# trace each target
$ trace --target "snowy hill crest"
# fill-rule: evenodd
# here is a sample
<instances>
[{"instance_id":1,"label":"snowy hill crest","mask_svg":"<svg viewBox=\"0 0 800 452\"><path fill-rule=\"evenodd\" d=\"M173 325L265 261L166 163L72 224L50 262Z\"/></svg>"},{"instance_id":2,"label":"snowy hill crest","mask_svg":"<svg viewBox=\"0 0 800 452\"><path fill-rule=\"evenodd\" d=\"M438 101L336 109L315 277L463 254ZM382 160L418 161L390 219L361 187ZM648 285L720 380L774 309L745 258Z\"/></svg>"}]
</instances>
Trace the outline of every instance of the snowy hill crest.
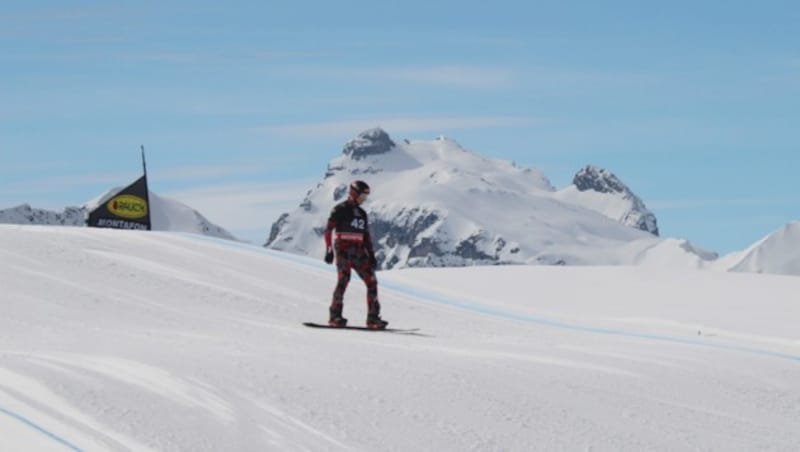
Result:
<instances>
[{"instance_id":1,"label":"snowy hill crest","mask_svg":"<svg viewBox=\"0 0 800 452\"><path fill-rule=\"evenodd\" d=\"M521 168L511 162L487 158L465 149L452 139L441 137L431 140L395 142L382 128L366 130L345 145L341 154L330 162L324 179L313 188L294 212L284 214L272 226L265 247L312 256L322 256L324 251L321 239L325 222L332 206L345 198L348 184L354 179L362 179L371 185L373 195L364 207L368 211L378 259L382 268L508 264L574 264L607 263L600 253L583 253L588 248L606 249L618 247L631 241L653 238L655 218L627 186L607 172L590 167L577 182L599 200L626 208L629 213L618 218L603 208L595 208L583 198L557 192L541 171L531 168ZM595 185L585 184L581 181L594 181ZM648 220L638 221L638 214Z\"/></svg>"},{"instance_id":2,"label":"snowy hill crest","mask_svg":"<svg viewBox=\"0 0 800 452\"><path fill-rule=\"evenodd\" d=\"M746 249L740 252L730 254L722 258L715 264L718 269L736 272L763 273L794 275L800 275L800 235L800 220L788 224L769 234Z\"/></svg>"},{"instance_id":3,"label":"snowy hill crest","mask_svg":"<svg viewBox=\"0 0 800 452\"><path fill-rule=\"evenodd\" d=\"M237 240L232 234L223 228L211 222L201 214L188 206L175 200L163 197L151 191L150 196L151 221L153 230L187 232L200 234L232 240ZM89 212L115 195L121 188L115 188L79 207L66 207L62 212L33 208L27 204L7 209L0 209L0 223L10 224L43 225L86 226L86 219Z\"/></svg>"}]
</instances>

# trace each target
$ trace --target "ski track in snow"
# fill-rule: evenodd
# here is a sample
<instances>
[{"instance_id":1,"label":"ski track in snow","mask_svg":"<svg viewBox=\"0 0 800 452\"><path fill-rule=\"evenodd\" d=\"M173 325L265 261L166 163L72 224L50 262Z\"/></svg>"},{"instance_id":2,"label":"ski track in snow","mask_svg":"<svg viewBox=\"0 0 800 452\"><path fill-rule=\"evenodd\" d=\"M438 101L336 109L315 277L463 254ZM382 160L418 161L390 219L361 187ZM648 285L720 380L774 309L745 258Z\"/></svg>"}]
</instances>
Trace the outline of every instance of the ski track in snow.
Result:
<instances>
[{"instance_id":1,"label":"ski track in snow","mask_svg":"<svg viewBox=\"0 0 800 452\"><path fill-rule=\"evenodd\" d=\"M57 355L40 353L27 355L27 359L36 359L55 364L68 368L79 369L86 372L92 372L154 393L186 406L204 410L220 418L221 421L229 423L234 421L233 410L226 402L201 383L181 379L164 370L130 360L113 357L102 357L64 353Z\"/></svg>"},{"instance_id":2,"label":"ski track in snow","mask_svg":"<svg viewBox=\"0 0 800 452\"><path fill-rule=\"evenodd\" d=\"M331 450L354 451L360 450L342 442L301 420L275 407L256 402L255 405L261 410L267 414L266 420L271 422L261 424L260 428L269 438L268 443L280 450L290 450L297 447L295 439L298 435L308 437L311 444L307 446L307 450Z\"/></svg>"},{"instance_id":3,"label":"ski track in snow","mask_svg":"<svg viewBox=\"0 0 800 452\"><path fill-rule=\"evenodd\" d=\"M124 450L138 450L147 451L151 449L114 433L110 433L99 423L77 410L70 408L70 404L36 380L0 367L0 407L15 406L15 409L1 408L4 413L55 443L76 451L85 450L75 443L88 444L85 448L89 450L103 450L109 448ZM13 441L6 445L0 436L0 449L5 450L19 450L22 446L16 446ZM76 433L80 437L67 439L67 434L55 433L62 430L68 431L73 437ZM42 443L36 448L53 446L53 444Z\"/></svg>"},{"instance_id":4,"label":"ski track in snow","mask_svg":"<svg viewBox=\"0 0 800 452\"><path fill-rule=\"evenodd\" d=\"M83 450L76 446L65 439L39 425L23 416L4 408L0 407L0 414L7 416L26 425L36 432L40 433L46 437L63 446L71 450L79 452ZM41 444L34 446L41 451L40 447L49 447L49 444ZM28 442L39 443L38 438L34 438L24 441ZM3 447L3 443L0 439L0 447ZM5 434L11 436L11 431ZM4 434L0 433L0 437Z\"/></svg>"},{"instance_id":5,"label":"ski track in snow","mask_svg":"<svg viewBox=\"0 0 800 452\"><path fill-rule=\"evenodd\" d=\"M716 343L680 337L652 334L639 333L615 329L567 323L546 318L516 313L445 297L417 289L393 283L383 283L383 287L422 300L449 306L481 314L561 329L594 334L609 335L703 347L753 354L796 361L800 361L800 354L793 354L777 352L764 349ZM737 335L744 338L755 338L755 336ZM796 345L796 341L785 341L785 343Z\"/></svg>"}]
</instances>

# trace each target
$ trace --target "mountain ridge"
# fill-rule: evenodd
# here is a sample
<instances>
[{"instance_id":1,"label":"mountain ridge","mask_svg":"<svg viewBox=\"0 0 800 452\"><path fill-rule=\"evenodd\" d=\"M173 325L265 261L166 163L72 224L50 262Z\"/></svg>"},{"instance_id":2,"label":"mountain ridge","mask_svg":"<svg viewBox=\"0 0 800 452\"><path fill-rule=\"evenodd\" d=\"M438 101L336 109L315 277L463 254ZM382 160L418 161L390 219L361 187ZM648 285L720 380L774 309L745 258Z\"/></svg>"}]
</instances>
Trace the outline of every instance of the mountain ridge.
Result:
<instances>
[{"instance_id":1,"label":"mountain ridge","mask_svg":"<svg viewBox=\"0 0 800 452\"><path fill-rule=\"evenodd\" d=\"M312 256L322 256L322 230L331 207L345 198L348 184L355 179L362 179L372 186L373 194L365 207L369 214L377 255L381 268L510 264L597 264L627 260L619 257L604 259L597 253L582 253L581 248L614 249L632 241L657 237L656 219L640 199L612 173L595 167L587 167L617 188L604 193L587 188L557 191L543 172L534 168L521 168L512 162L489 158L464 148L454 140L441 136L431 140L393 140L383 129L375 128L363 132L345 144L340 155L332 159L322 180L311 189L295 211L285 213L272 225L265 247ZM587 201L586 193L605 199L615 210Z\"/></svg>"}]
</instances>

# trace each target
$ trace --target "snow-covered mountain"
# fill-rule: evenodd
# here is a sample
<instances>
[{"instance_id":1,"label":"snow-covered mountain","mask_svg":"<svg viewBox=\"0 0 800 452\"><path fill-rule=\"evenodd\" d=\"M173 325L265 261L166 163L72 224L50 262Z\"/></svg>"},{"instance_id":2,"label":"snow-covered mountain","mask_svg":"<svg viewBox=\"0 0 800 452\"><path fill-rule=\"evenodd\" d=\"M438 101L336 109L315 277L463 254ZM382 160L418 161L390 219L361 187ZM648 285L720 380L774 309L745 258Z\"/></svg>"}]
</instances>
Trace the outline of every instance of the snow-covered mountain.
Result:
<instances>
[{"instance_id":1,"label":"snow-covered mountain","mask_svg":"<svg viewBox=\"0 0 800 452\"><path fill-rule=\"evenodd\" d=\"M372 195L364 207L368 211L379 263L384 268L436 266L463 266L479 264L633 264L659 241L655 217L632 191L610 172L591 166L579 171L571 187L558 192L540 170L516 167L512 162L486 158L463 148L453 140L441 137L431 141L393 141L385 131L376 128L364 132L345 145L342 154L330 162L325 178L309 191L297 210L282 215L274 225L265 247L316 257L324 255L323 228L332 206L346 197L348 184L354 179L362 179L372 186ZM681 255L692 248L668 241L665 245ZM691 253L692 266L707 257Z\"/></svg>"},{"instance_id":2,"label":"snow-covered mountain","mask_svg":"<svg viewBox=\"0 0 800 452\"><path fill-rule=\"evenodd\" d=\"M206 219L203 215L181 202L161 196L151 191L149 193L151 220L152 230L195 233L232 240L237 240L230 232ZM14 224L84 226L87 213L112 197L122 189L118 187L111 190L79 207L67 207L61 212L33 208L27 204L0 210L0 223Z\"/></svg>"},{"instance_id":3,"label":"snow-covered mountain","mask_svg":"<svg viewBox=\"0 0 800 452\"><path fill-rule=\"evenodd\" d=\"M63 212L58 212L42 209L33 208L28 204L23 204L15 207L4 209L0 209L0 223L9 224L55 225L77 226L81 226L85 225L86 209L82 207L66 207Z\"/></svg>"},{"instance_id":4,"label":"snow-covered mountain","mask_svg":"<svg viewBox=\"0 0 800 452\"><path fill-rule=\"evenodd\" d=\"M740 252L732 253L721 258L713 266L718 269L737 272L764 273L795 275L800 275L800 221L790 223L766 236L745 250Z\"/></svg>"}]
</instances>

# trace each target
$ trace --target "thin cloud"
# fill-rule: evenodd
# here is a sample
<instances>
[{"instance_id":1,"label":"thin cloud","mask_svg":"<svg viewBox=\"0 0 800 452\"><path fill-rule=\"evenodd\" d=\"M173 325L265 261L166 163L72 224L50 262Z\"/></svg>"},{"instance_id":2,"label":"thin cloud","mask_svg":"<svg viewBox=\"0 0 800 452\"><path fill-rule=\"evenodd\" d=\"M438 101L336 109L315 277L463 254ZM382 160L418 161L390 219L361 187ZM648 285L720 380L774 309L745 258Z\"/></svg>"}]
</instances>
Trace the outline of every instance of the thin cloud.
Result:
<instances>
[{"instance_id":1,"label":"thin cloud","mask_svg":"<svg viewBox=\"0 0 800 452\"><path fill-rule=\"evenodd\" d=\"M235 199L234 204L243 205L256 208L288 202L292 202L299 205L303 195L315 183L311 180L298 180L296 181L256 183L239 183L223 184L178 190L165 193L166 196L187 200L214 200L228 202Z\"/></svg>"},{"instance_id":2,"label":"thin cloud","mask_svg":"<svg viewBox=\"0 0 800 452\"><path fill-rule=\"evenodd\" d=\"M9 194L22 192L27 193L47 193L75 188L101 185L110 188L120 186L125 186L141 175L140 169L128 171L92 173L75 175L56 175L36 177L7 184L0 188L0 193ZM257 164L242 164L238 165L214 165L179 167L155 170L149 170L148 175L151 182L165 183L170 182L188 182L207 181L229 177L251 175L263 172L263 167Z\"/></svg>"},{"instance_id":3,"label":"thin cloud","mask_svg":"<svg viewBox=\"0 0 800 452\"><path fill-rule=\"evenodd\" d=\"M262 172L264 168L260 164L246 163L235 165L216 165L180 167L171 168L160 170L149 171L153 179L158 179L167 182L182 182L210 180L233 176L253 175Z\"/></svg>"},{"instance_id":4,"label":"thin cloud","mask_svg":"<svg viewBox=\"0 0 800 452\"><path fill-rule=\"evenodd\" d=\"M175 64L193 64L208 60L207 56L196 53L184 52L155 52L151 53L145 53L121 54L116 57L121 61L134 62L149 62Z\"/></svg>"},{"instance_id":5,"label":"thin cloud","mask_svg":"<svg viewBox=\"0 0 800 452\"><path fill-rule=\"evenodd\" d=\"M338 53L331 51L313 51L291 50L276 50L272 51L257 51L251 53L251 58L270 60L293 59L303 58L301 59L312 58L326 58L338 56Z\"/></svg>"},{"instance_id":6,"label":"thin cloud","mask_svg":"<svg viewBox=\"0 0 800 452\"><path fill-rule=\"evenodd\" d=\"M645 72L590 70L575 68L538 66L524 67L514 67L475 66L454 64L448 65L408 67L358 68L320 68L310 71L306 67L301 70L294 69L290 72L299 76L320 78L354 80L366 83L405 83L415 85L428 85L433 87L465 89L494 90L513 88L521 86L539 86L551 90L556 88L571 89L595 89L599 86L641 86L650 87L664 83L665 79L664 75Z\"/></svg>"},{"instance_id":7,"label":"thin cloud","mask_svg":"<svg viewBox=\"0 0 800 452\"><path fill-rule=\"evenodd\" d=\"M498 89L507 88L516 84L518 77L514 71L504 68L455 65L439 65L441 66L407 67L394 67L372 68L368 67L350 68L317 68L311 71L307 68L295 69L290 71L304 77L311 76L315 78L340 79L365 83L375 83L398 82L416 85L428 85L440 87L477 89Z\"/></svg>"},{"instance_id":8,"label":"thin cloud","mask_svg":"<svg viewBox=\"0 0 800 452\"><path fill-rule=\"evenodd\" d=\"M785 60L785 64L790 67L797 69L800 69L800 57L797 57L793 58L789 58Z\"/></svg>"},{"instance_id":9,"label":"thin cloud","mask_svg":"<svg viewBox=\"0 0 800 452\"><path fill-rule=\"evenodd\" d=\"M178 200L200 212L213 222L225 228L238 237L253 241L264 241L268 235L270 226L277 220L280 215L298 207L308 189L314 186L315 182L310 180L291 180L286 182L264 183L235 183L180 190L163 193L166 197Z\"/></svg>"},{"instance_id":10,"label":"thin cloud","mask_svg":"<svg viewBox=\"0 0 800 452\"><path fill-rule=\"evenodd\" d=\"M267 133L291 137L336 138L343 136L349 136L374 127L380 127L391 133L438 132L454 130L537 125L542 122L541 118L527 117L483 116L485 117L407 117L363 119L340 121L281 125L262 127L257 130Z\"/></svg>"},{"instance_id":11,"label":"thin cloud","mask_svg":"<svg viewBox=\"0 0 800 452\"><path fill-rule=\"evenodd\" d=\"M0 193L8 194L21 193L43 193L62 192L69 189L98 185L107 185L109 188L117 186L124 186L131 182L138 176L134 172L118 173L103 173L67 176L46 176L16 182L9 184L1 190L0 188Z\"/></svg>"},{"instance_id":12,"label":"thin cloud","mask_svg":"<svg viewBox=\"0 0 800 452\"><path fill-rule=\"evenodd\" d=\"M513 73L509 70L490 68L455 66L442 66L429 68L404 68L383 70L372 72L372 76L385 79L409 82L420 84L440 85L449 87L468 88L481 88L485 89L498 88L505 88L513 85L515 78Z\"/></svg>"},{"instance_id":13,"label":"thin cloud","mask_svg":"<svg viewBox=\"0 0 800 452\"><path fill-rule=\"evenodd\" d=\"M785 205L795 201L787 199L777 199L773 198L765 199L753 199L744 198L740 199L708 199L686 200L665 200L647 201L648 207L657 210L702 209L716 207L745 207L766 206Z\"/></svg>"},{"instance_id":14,"label":"thin cloud","mask_svg":"<svg viewBox=\"0 0 800 452\"><path fill-rule=\"evenodd\" d=\"M126 7L103 5L91 7L56 7L42 8L30 7L24 10L10 12L6 11L0 12L0 36L22 38L30 36L40 36L40 30L64 24L72 26L78 23L90 21L107 21L118 18L126 17L130 18L136 11Z\"/></svg>"},{"instance_id":15,"label":"thin cloud","mask_svg":"<svg viewBox=\"0 0 800 452\"><path fill-rule=\"evenodd\" d=\"M27 25L54 22L69 22L82 19L93 19L114 17L118 17L131 11L118 7L103 6L94 7L64 7L36 8L15 12L6 12L0 13L0 21Z\"/></svg>"}]
</instances>

